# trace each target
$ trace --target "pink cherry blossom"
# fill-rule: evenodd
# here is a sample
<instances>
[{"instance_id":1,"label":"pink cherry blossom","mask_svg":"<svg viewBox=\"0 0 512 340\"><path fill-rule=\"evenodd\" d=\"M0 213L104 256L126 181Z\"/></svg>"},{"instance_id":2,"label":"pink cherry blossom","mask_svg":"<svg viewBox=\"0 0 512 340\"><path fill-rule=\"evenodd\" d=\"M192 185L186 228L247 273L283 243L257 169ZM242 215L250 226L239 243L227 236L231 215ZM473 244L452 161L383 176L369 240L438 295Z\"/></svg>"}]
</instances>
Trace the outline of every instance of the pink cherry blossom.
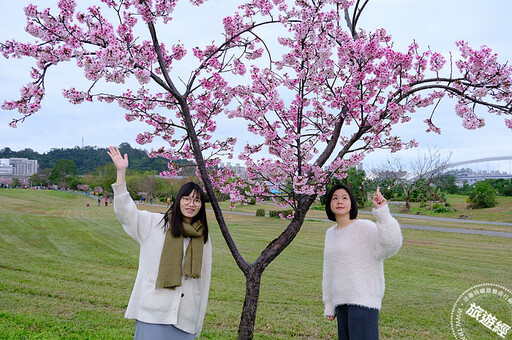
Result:
<instances>
[{"instance_id":1,"label":"pink cherry blossom","mask_svg":"<svg viewBox=\"0 0 512 340\"><path fill-rule=\"evenodd\" d=\"M508 128L512 130L512 119L505 118L505 123Z\"/></svg>"},{"instance_id":2,"label":"pink cherry blossom","mask_svg":"<svg viewBox=\"0 0 512 340\"><path fill-rule=\"evenodd\" d=\"M222 19L223 36L205 46L192 46L191 50L195 64L188 79L178 79L174 70L187 55L189 43L156 34L161 24L174 28L172 19L178 0L103 0L83 11L77 9L76 0L59 0L55 10L29 5L24 10L27 17L27 31L37 42L7 41L0 45L2 56L14 59L28 57L34 59L34 66L29 70L30 82L22 88L19 100L5 100L1 108L18 111L10 126L15 126L37 112L44 102L46 76L60 63L73 62L89 86L64 89L61 93L71 102L77 104L95 100L119 105L127 121L141 121L149 127L135 138L138 143L145 144L158 138L166 142L168 147L150 151L152 157L160 156L169 160L169 169L162 176L173 176L180 173L175 161L184 159L200 165L199 174L208 189L209 183L236 202L246 202L247 197L273 197L277 203L298 208L299 197L311 197L324 193L326 184L332 176L343 178L347 169L360 163L366 154L377 149L388 149L393 152L417 146L416 140L404 141L394 131L394 126L414 122L418 108L432 107L434 112L424 121L427 132L442 133L437 123L435 106L446 96L456 99L455 112L464 128L475 129L485 126L483 114L476 108L485 107L490 113L510 115L512 67L498 62L497 54L485 45L476 50L463 40L456 43L462 59L454 61L415 42L402 51L393 47L392 38L383 28L371 31L346 29L345 9L352 11L359 2L340 0L312 1L248 0L241 4L237 12ZM247 179L235 179L235 175L220 167L221 158L242 160L247 170ZM239 128L230 136L221 136L218 131L225 118L238 122ZM264 31L274 29L280 36L274 37L279 46L268 42ZM235 154L237 137L250 140L239 154ZM96 90L106 83L116 88L109 93ZM199 6L206 1L190 0L193 5ZM505 125L512 129L511 119L505 118ZM282 195L272 195L271 188L281 191ZM139 87L132 87L134 78Z\"/></svg>"},{"instance_id":3,"label":"pink cherry blossom","mask_svg":"<svg viewBox=\"0 0 512 340\"><path fill-rule=\"evenodd\" d=\"M456 42L461 58L456 61L413 42L404 50L395 49L391 36L383 29L367 31L350 22L360 14L366 2L342 0L245 0L236 12L222 20L223 34L203 47L195 42L182 42L174 35L159 34L164 26L176 32L197 27L176 27L172 17L179 0L101 0L84 10L77 10L77 0L58 0L56 9L41 9L34 4L24 8L27 19L26 32L34 38L32 42L6 41L0 44L2 56L9 59L31 58L35 62L27 72L30 80L21 90L18 100L4 100L2 108L16 111L10 125L14 127L38 112L45 99L47 75L63 63L75 64L78 70L71 78L84 78L87 84L61 90L64 97L76 104L98 101L117 104L128 121L143 122L148 127L135 138L142 146L158 138L167 146L149 152L149 157L162 157L168 160L168 170L161 173L165 178L180 175L180 163L185 161L195 168L207 191L219 225L231 252L245 274L260 273L293 239L302 226L306 213L318 195L323 195L330 178L345 178L347 170L363 161L366 154L382 148L395 152L419 145L415 140L403 140L393 128L420 120L425 123L427 132L441 133L441 128L436 125L438 115L450 114L468 130L485 126L483 107L491 114L506 115L505 125L512 130L511 108L512 98L512 67L498 62L497 54L485 45L475 50L465 41ZM280 218L289 219L289 225L261 254L253 265L244 260L231 238L218 203L218 192L229 198L231 204L246 204L252 199L270 198L278 207L291 208L294 213ZM246 166L247 178L240 178L232 171L221 166L221 160L237 157ZM445 96L455 101L455 114L434 110ZM235 126L229 136L220 132L226 118ZM416 110L431 107L433 111L427 119L418 117ZM191 46L193 65L183 62ZM194 6L201 6L207 0L188 0ZM235 154L237 140L244 144L242 150ZM178 78L177 67L189 76Z\"/></svg>"}]
</instances>

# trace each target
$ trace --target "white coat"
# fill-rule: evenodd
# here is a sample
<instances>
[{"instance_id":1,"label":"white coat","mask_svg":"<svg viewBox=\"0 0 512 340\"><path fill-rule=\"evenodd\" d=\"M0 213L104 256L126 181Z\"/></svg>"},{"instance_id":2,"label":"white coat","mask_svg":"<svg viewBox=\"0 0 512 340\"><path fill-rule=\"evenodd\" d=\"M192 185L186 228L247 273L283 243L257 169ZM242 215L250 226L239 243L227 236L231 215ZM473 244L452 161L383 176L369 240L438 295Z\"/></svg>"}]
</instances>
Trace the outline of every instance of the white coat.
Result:
<instances>
[{"instance_id":1,"label":"white coat","mask_svg":"<svg viewBox=\"0 0 512 340\"><path fill-rule=\"evenodd\" d=\"M182 277L182 285L174 289L156 289L155 286L165 235L162 228L163 224L163 214L138 210L126 188L126 183L112 185L114 192L114 210L125 231L140 244L139 266L137 276L125 315L129 319L135 319L146 323L163 324L171 324L184 331L193 334L197 339L200 335L206 311L211 278L212 254L211 238L204 244L202 264L201 277L197 279ZM191 239L184 237L184 252Z\"/></svg>"}]
</instances>

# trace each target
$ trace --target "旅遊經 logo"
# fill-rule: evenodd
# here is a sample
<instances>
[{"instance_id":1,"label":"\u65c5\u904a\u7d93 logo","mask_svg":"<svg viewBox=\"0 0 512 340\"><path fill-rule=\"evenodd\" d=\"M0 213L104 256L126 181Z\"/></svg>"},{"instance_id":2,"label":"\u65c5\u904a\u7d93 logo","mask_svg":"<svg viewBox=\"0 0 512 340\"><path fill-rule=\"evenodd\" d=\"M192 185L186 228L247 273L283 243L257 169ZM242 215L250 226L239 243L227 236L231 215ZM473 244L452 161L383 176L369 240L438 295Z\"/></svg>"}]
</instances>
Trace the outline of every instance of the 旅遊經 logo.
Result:
<instances>
[{"instance_id":1,"label":"\u65c5\u904a\u7d93 logo","mask_svg":"<svg viewBox=\"0 0 512 340\"><path fill-rule=\"evenodd\" d=\"M451 315L451 327L454 335L457 340L489 339L512 339L512 292L508 289L500 285L488 283L484 283L470 288L463 292L456 301L453 307Z\"/></svg>"}]
</instances>

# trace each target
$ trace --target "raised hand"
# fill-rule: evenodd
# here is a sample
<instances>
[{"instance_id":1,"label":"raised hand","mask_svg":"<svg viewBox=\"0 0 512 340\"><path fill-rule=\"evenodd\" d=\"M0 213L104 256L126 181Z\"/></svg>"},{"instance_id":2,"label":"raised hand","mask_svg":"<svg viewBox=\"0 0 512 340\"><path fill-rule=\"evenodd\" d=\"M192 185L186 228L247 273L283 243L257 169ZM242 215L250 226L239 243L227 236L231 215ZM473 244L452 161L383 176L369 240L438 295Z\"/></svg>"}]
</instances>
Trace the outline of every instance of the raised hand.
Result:
<instances>
[{"instance_id":1,"label":"raised hand","mask_svg":"<svg viewBox=\"0 0 512 340\"><path fill-rule=\"evenodd\" d=\"M375 195L372 200L372 202L374 206L376 209L381 207L387 204L387 200L384 197L380 192L380 187L377 187L377 190Z\"/></svg>"},{"instance_id":2,"label":"raised hand","mask_svg":"<svg viewBox=\"0 0 512 340\"><path fill-rule=\"evenodd\" d=\"M127 154L125 154L123 158L118 148L118 147L109 146L109 150L111 151L107 151L108 154L111 158L113 162L117 169L118 170L126 170L128 166L129 163Z\"/></svg>"},{"instance_id":3,"label":"raised hand","mask_svg":"<svg viewBox=\"0 0 512 340\"><path fill-rule=\"evenodd\" d=\"M128 157L126 153L123 158L118 148L116 147L110 146L108 151L106 152L108 153L117 169L117 177L116 184L120 184L124 182L125 182L125 176L126 170L128 166Z\"/></svg>"}]
</instances>

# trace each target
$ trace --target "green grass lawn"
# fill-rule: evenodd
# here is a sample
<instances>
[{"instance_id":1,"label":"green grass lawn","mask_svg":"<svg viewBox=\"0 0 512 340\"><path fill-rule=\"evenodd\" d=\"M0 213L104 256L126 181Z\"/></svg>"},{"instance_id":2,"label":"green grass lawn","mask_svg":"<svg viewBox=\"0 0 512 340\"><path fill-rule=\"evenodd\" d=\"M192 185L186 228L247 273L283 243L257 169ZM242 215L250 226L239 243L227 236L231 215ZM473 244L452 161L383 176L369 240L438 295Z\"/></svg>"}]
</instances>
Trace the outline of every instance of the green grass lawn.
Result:
<instances>
[{"instance_id":1,"label":"green grass lawn","mask_svg":"<svg viewBox=\"0 0 512 340\"><path fill-rule=\"evenodd\" d=\"M437 216L453 218L457 218L461 215L467 215L471 220L490 221L498 221L512 223L512 197L506 197L498 196L496 197L497 205L496 207L484 209L468 209L466 201L467 196L461 195L447 195L447 201L454 210L456 211L443 213L441 214L419 208L420 203L414 203L411 212L415 213L419 211L428 216Z\"/></svg>"},{"instance_id":2,"label":"green grass lawn","mask_svg":"<svg viewBox=\"0 0 512 340\"><path fill-rule=\"evenodd\" d=\"M98 207L95 200L78 195L49 191L0 189L0 339L112 339L133 337L134 322L123 317L137 270L138 245L125 234L110 207ZM484 236L410 230L403 230L404 244L399 253L385 262L386 292L380 317L381 339L453 339L450 328L450 312L458 296L473 285L490 282L512 289L512 243L510 239ZM296 239L267 269L263 275L254 339L334 339L337 326L322 317L321 285L324 232L333 223L307 220ZM217 339L234 339L237 335L237 328L244 296L244 278L234 262L215 222L214 216L209 214L214 259L210 297L202 338ZM274 218L224 214L232 234L245 257L250 261L254 260L264 246L281 232L287 222ZM243 206L233 209L255 212L256 206ZM143 209L161 212L164 208L146 205Z\"/></svg>"}]
</instances>

